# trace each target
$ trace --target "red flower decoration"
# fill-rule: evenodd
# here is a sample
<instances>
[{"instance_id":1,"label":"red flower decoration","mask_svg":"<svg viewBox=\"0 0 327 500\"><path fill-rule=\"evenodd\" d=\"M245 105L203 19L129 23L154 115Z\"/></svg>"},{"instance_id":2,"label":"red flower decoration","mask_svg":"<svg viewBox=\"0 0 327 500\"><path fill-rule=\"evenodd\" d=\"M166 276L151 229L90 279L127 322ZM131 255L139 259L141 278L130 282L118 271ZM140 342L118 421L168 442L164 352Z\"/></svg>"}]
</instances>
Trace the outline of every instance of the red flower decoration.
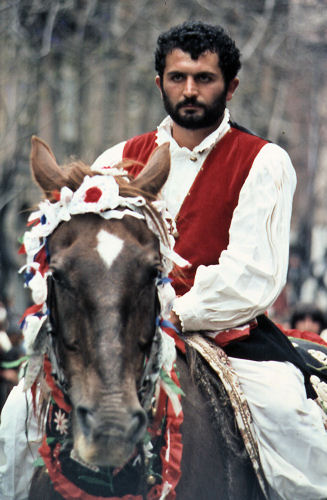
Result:
<instances>
[{"instance_id":1,"label":"red flower decoration","mask_svg":"<svg viewBox=\"0 0 327 500\"><path fill-rule=\"evenodd\" d=\"M57 201L60 201L61 194L60 193L58 190L54 190L53 192L52 190L52 194L53 198Z\"/></svg>"},{"instance_id":2,"label":"red flower decoration","mask_svg":"<svg viewBox=\"0 0 327 500\"><path fill-rule=\"evenodd\" d=\"M102 193L101 189L95 186L90 188L86 191L84 201L87 202L91 202L95 203L101 198L102 194Z\"/></svg>"}]
</instances>

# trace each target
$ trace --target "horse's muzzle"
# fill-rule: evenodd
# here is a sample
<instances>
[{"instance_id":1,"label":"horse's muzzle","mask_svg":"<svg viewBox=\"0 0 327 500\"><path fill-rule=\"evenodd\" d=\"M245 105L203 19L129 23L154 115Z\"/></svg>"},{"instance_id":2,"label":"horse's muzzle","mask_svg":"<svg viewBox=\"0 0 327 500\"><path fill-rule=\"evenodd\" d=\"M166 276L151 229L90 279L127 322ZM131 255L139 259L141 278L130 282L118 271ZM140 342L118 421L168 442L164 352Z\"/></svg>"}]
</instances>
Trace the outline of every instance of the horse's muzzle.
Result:
<instances>
[{"instance_id":1,"label":"horse's muzzle","mask_svg":"<svg viewBox=\"0 0 327 500\"><path fill-rule=\"evenodd\" d=\"M134 452L136 444L142 440L145 434L147 423L147 417L145 411L140 407L130 411L131 412L116 411L103 416L83 406L76 407L76 425L73 431L74 437L74 448L78 455L86 462L94 465L103 466L112 466L116 467L121 466L127 461Z\"/></svg>"}]
</instances>

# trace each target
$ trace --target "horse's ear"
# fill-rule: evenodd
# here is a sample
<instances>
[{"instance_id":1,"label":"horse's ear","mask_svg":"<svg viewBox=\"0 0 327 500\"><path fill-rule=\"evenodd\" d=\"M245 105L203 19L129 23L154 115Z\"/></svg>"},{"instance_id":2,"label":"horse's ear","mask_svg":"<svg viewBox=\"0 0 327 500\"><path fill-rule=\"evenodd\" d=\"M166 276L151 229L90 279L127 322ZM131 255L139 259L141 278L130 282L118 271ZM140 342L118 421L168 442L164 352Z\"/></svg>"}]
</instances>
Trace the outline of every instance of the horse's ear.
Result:
<instances>
[{"instance_id":1,"label":"horse's ear","mask_svg":"<svg viewBox=\"0 0 327 500\"><path fill-rule=\"evenodd\" d=\"M31 143L30 163L32 172L36 182L47 196L49 194L53 191L59 189L64 186L66 182L66 178L62 170L57 163L54 155L49 146L42 140L36 136L32 136Z\"/></svg>"},{"instance_id":2,"label":"horse's ear","mask_svg":"<svg viewBox=\"0 0 327 500\"><path fill-rule=\"evenodd\" d=\"M133 181L133 185L141 189L154 195L157 195L161 188L162 188L168 177L170 166L170 160L169 143L164 143L164 144L156 148L151 155L146 165L137 178Z\"/></svg>"}]
</instances>

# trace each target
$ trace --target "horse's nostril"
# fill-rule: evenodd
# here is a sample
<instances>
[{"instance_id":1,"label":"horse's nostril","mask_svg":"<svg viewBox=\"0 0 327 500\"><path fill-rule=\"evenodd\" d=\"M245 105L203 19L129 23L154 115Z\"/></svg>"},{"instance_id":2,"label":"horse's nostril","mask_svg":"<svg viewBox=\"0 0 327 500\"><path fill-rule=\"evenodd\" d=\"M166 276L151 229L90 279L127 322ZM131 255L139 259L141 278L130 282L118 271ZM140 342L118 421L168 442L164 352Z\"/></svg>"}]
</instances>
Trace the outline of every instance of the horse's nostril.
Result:
<instances>
[{"instance_id":1,"label":"horse's nostril","mask_svg":"<svg viewBox=\"0 0 327 500\"><path fill-rule=\"evenodd\" d=\"M79 420L80 425L84 434L87 435L91 432L93 417L92 411L87 408L82 406L78 406L76 411L78 420Z\"/></svg>"},{"instance_id":2,"label":"horse's nostril","mask_svg":"<svg viewBox=\"0 0 327 500\"><path fill-rule=\"evenodd\" d=\"M146 413L142 410L138 410L133 413L132 420L131 424L128 431L128 437L136 443L137 442L143 437L143 434L146 428L147 422L147 418Z\"/></svg>"},{"instance_id":3,"label":"horse's nostril","mask_svg":"<svg viewBox=\"0 0 327 500\"><path fill-rule=\"evenodd\" d=\"M105 436L115 438L127 439L135 443L141 440L146 429L147 421L146 413L141 409L134 411L129 417L125 414L123 419L112 419L106 420L96 415L93 410L83 406L78 406L76 409L76 416L80 427L83 433L87 437L92 436L92 439L96 440Z\"/></svg>"}]
</instances>

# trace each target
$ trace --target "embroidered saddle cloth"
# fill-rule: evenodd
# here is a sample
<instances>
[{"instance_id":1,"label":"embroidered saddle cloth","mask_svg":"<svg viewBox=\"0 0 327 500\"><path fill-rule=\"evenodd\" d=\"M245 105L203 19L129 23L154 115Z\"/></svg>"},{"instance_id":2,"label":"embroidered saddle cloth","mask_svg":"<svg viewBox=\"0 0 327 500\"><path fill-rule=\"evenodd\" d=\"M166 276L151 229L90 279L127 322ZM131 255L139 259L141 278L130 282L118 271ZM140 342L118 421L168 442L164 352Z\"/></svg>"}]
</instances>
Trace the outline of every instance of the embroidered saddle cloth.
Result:
<instances>
[{"instance_id":1,"label":"embroidered saddle cloth","mask_svg":"<svg viewBox=\"0 0 327 500\"><path fill-rule=\"evenodd\" d=\"M327 353L327 347L305 339L299 338L294 338L290 337L293 346L299 351L306 362L307 366L311 369L312 373L310 381L317 394L315 401L321 409L322 414L326 431L327 431Z\"/></svg>"}]
</instances>

